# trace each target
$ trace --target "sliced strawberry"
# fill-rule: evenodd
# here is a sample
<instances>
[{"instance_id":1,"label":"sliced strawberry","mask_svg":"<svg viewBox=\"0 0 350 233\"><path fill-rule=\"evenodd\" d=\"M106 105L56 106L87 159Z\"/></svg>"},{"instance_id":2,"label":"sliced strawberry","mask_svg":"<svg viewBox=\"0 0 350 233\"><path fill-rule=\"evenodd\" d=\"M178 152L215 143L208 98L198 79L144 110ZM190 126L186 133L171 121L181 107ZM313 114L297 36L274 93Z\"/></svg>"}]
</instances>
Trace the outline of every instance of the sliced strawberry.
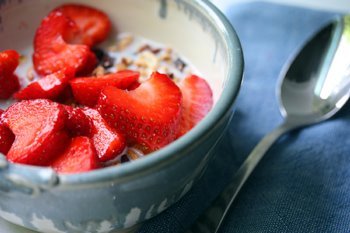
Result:
<instances>
[{"instance_id":1,"label":"sliced strawberry","mask_svg":"<svg viewBox=\"0 0 350 233\"><path fill-rule=\"evenodd\" d=\"M76 72L74 73L83 73L88 72L85 70L91 70L94 62L93 61L97 62L95 55L91 52L89 47L85 45L78 45L68 44L66 40L80 33L79 29L74 22L60 12L54 11L49 14L42 22L35 35L33 61L36 71L41 75L48 75L67 68L73 68Z\"/></svg>"},{"instance_id":2,"label":"sliced strawberry","mask_svg":"<svg viewBox=\"0 0 350 233\"><path fill-rule=\"evenodd\" d=\"M56 100L56 102L68 105L71 105L76 104L76 100L75 102L74 98L70 85L68 85L68 87L67 85Z\"/></svg>"},{"instance_id":3,"label":"sliced strawberry","mask_svg":"<svg viewBox=\"0 0 350 233\"><path fill-rule=\"evenodd\" d=\"M7 99L12 96L12 94L18 90L20 86L19 83L18 77L14 74L14 72L17 67L19 63L19 55L16 51L12 50L6 50L2 52L0 52L0 99Z\"/></svg>"},{"instance_id":4,"label":"sliced strawberry","mask_svg":"<svg viewBox=\"0 0 350 233\"><path fill-rule=\"evenodd\" d=\"M12 74L5 77L0 77L0 99L7 99L11 97L20 87L20 86L17 75L13 74Z\"/></svg>"},{"instance_id":5,"label":"sliced strawberry","mask_svg":"<svg viewBox=\"0 0 350 233\"><path fill-rule=\"evenodd\" d=\"M213 105L213 97L211 88L205 80L195 75L191 75L180 82L179 86L181 90L183 98L183 108L182 113L179 130L179 137L183 135L190 130L200 121L204 118L211 109Z\"/></svg>"},{"instance_id":6,"label":"sliced strawberry","mask_svg":"<svg viewBox=\"0 0 350 233\"><path fill-rule=\"evenodd\" d=\"M126 146L126 142L124 136L118 132L114 129L110 127L97 110L89 108L85 108L84 113L92 119L94 127L92 133L92 137L93 143L96 149L98 157L101 162L106 162L115 158L121 155L124 150Z\"/></svg>"},{"instance_id":7,"label":"sliced strawberry","mask_svg":"<svg viewBox=\"0 0 350 233\"><path fill-rule=\"evenodd\" d=\"M139 82L135 82L131 84L131 85L126 89L130 91L134 90L140 86L142 84Z\"/></svg>"},{"instance_id":8,"label":"sliced strawberry","mask_svg":"<svg viewBox=\"0 0 350 233\"><path fill-rule=\"evenodd\" d=\"M0 76L3 76L8 75L13 73L19 64L19 59L20 55L14 50L4 50L6 51L0 52Z\"/></svg>"},{"instance_id":9,"label":"sliced strawberry","mask_svg":"<svg viewBox=\"0 0 350 233\"><path fill-rule=\"evenodd\" d=\"M74 108L70 106L64 105L63 106L66 112L67 117L66 126L68 132L73 136L90 136L92 133L93 125L92 121L84 112L81 108Z\"/></svg>"},{"instance_id":10,"label":"sliced strawberry","mask_svg":"<svg viewBox=\"0 0 350 233\"><path fill-rule=\"evenodd\" d=\"M70 83L75 98L80 104L92 107L96 105L97 101L102 89L107 86L113 86L122 89L126 89L135 83L136 83L139 77L139 73L134 71L126 70L115 73L106 75L99 77L88 77L76 78L70 81Z\"/></svg>"},{"instance_id":11,"label":"sliced strawberry","mask_svg":"<svg viewBox=\"0 0 350 233\"><path fill-rule=\"evenodd\" d=\"M0 125L0 153L6 155L10 149L14 141L15 137L13 133L12 133L10 129L5 126L1 124Z\"/></svg>"},{"instance_id":12,"label":"sliced strawberry","mask_svg":"<svg viewBox=\"0 0 350 233\"><path fill-rule=\"evenodd\" d=\"M15 140L11 148L7 154L7 159L13 162L34 165L46 165L65 148L66 144L68 141L68 134L63 130L65 119L64 109L59 104L46 100L37 99L39 100L28 100L13 104L2 115L4 125L8 127L15 135Z\"/></svg>"},{"instance_id":13,"label":"sliced strawberry","mask_svg":"<svg viewBox=\"0 0 350 233\"><path fill-rule=\"evenodd\" d=\"M76 137L72 139L69 145L65 151L50 164L50 165L56 172L69 174L74 173L78 173L90 171L99 168L100 166L93 144L88 137L80 136L81 137Z\"/></svg>"},{"instance_id":14,"label":"sliced strawberry","mask_svg":"<svg viewBox=\"0 0 350 233\"><path fill-rule=\"evenodd\" d=\"M30 84L26 87L15 94L14 97L19 100L39 99L41 98L54 100L58 98L68 84L69 80L73 77L74 73L61 70L55 73L46 76L37 81Z\"/></svg>"},{"instance_id":15,"label":"sliced strawberry","mask_svg":"<svg viewBox=\"0 0 350 233\"><path fill-rule=\"evenodd\" d=\"M91 7L83 5L75 4L67 4L59 7L54 10L61 12L66 16L72 20L77 25L81 32L78 36L70 39L73 43L73 41L78 44L84 44L90 47L92 47L97 44L105 40L108 36L110 32L111 27L111 23L107 15L101 11Z\"/></svg>"},{"instance_id":16,"label":"sliced strawberry","mask_svg":"<svg viewBox=\"0 0 350 233\"><path fill-rule=\"evenodd\" d=\"M7 153L11 147L13 142L15 138L14 134L13 134L9 128L4 125L3 124L1 120L1 116L4 110L0 109L0 153L4 154L8 154Z\"/></svg>"},{"instance_id":17,"label":"sliced strawberry","mask_svg":"<svg viewBox=\"0 0 350 233\"><path fill-rule=\"evenodd\" d=\"M87 76L91 74L96 67L98 63L98 61L95 54L92 52L90 52L87 57L86 62L83 68L77 72L76 76Z\"/></svg>"},{"instance_id":18,"label":"sliced strawberry","mask_svg":"<svg viewBox=\"0 0 350 233\"><path fill-rule=\"evenodd\" d=\"M134 143L140 144L154 150L158 149L170 143L175 139L181 114L181 106L182 98L181 93L177 85L166 75L158 73L153 73L150 79L143 83L133 91L122 90L111 86L105 88L101 93L99 101L98 108L102 115L110 125L125 134L128 140Z\"/></svg>"}]
</instances>

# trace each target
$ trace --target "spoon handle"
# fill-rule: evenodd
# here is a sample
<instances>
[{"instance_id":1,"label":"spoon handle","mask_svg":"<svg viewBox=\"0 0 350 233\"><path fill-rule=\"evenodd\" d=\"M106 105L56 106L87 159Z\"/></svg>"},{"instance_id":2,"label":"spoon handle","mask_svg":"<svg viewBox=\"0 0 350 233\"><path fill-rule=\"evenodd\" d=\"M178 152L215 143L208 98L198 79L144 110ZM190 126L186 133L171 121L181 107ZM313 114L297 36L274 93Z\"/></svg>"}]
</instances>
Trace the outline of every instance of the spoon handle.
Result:
<instances>
[{"instance_id":1,"label":"spoon handle","mask_svg":"<svg viewBox=\"0 0 350 233\"><path fill-rule=\"evenodd\" d=\"M229 209L236 197L239 192L246 181L264 155L275 141L282 135L294 127L288 124L284 123L265 136L253 150L249 155L241 166L235 174L232 181L228 185L218 197L214 201L208 209L204 212L202 214L187 232L188 233L217 233L222 224L224 219L227 214Z\"/></svg>"}]
</instances>

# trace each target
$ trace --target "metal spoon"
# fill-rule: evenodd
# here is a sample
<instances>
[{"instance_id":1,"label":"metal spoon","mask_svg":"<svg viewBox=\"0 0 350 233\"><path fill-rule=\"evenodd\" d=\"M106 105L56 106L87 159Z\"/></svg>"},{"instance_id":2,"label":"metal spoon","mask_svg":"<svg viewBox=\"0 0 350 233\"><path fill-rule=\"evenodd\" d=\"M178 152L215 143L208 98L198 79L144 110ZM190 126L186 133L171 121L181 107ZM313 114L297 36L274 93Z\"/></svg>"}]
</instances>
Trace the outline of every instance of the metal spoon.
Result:
<instances>
[{"instance_id":1,"label":"metal spoon","mask_svg":"<svg viewBox=\"0 0 350 233\"><path fill-rule=\"evenodd\" d=\"M282 135L289 131L294 129L323 121L331 117L342 108L349 98L350 90L350 15L337 18L332 22L324 27L305 44L302 49L292 59L281 73L277 88L277 95L279 102L279 108L284 120L282 124L263 138L250 154L238 170L232 181L218 197L214 202L199 218L187 233L217 233L235 198L248 178L264 155L274 142Z\"/></svg>"}]
</instances>

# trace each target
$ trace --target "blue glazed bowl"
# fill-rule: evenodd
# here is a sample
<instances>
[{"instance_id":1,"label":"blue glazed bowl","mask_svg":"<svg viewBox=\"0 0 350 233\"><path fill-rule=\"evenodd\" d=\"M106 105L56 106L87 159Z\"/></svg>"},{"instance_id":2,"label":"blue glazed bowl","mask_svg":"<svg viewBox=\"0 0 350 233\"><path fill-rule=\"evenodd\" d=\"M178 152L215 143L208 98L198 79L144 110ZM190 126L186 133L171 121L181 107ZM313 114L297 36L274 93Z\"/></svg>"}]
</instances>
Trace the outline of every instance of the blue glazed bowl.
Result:
<instances>
[{"instance_id":1,"label":"blue glazed bowl","mask_svg":"<svg viewBox=\"0 0 350 233\"><path fill-rule=\"evenodd\" d=\"M225 18L210 2L201 0L106 0L100 1L88 0L74 1L97 7L106 12L112 20L114 28L148 38L170 46L189 59L207 80L214 91L215 104L212 110L196 127L183 137L164 148L138 160L115 167L110 167L86 173L71 175L58 175L51 169L8 163L4 156L0 155L0 216L13 223L41 232L96 232L101 233L113 231L131 232L146 220L155 216L173 204L188 192L203 172L209 160L215 153L215 146L223 134L232 116L234 103L239 91L243 72L243 61L240 43L232 27ZM32 43L35 31L41 20L53 8L67 1L28 0L24 1L11 1L1 0L0 5L0 50L15 49L30 58L32 51ZM17 70L19 74L25 74L29 64ZM6 108L12 101L0 102L0 108Z\"/></svg>"}]
</instances>

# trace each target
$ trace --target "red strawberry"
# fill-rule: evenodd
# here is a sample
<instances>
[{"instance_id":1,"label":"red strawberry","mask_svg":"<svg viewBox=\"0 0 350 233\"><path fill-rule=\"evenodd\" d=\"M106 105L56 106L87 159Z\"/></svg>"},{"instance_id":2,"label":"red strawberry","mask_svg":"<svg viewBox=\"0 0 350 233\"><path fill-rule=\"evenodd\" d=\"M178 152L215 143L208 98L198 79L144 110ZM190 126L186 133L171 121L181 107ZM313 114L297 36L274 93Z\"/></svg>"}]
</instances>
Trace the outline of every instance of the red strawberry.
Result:
<instances>
[{"instance_id":1,"label":"red strawberry","mask_svg":"<svg viewBox=\"0 0 350 233\"><path fill-rule=\"evenodd\" d=\"M84 109L85 114L92 119L94 127L92 131L92 140L97 152L97 154L101 162L106 162L110 160L114 159L121 154L124 150L126 146L126 142L124 136L116 131L116 130L110 127L97 110L88 108Z\"/></svg>"},{"instance_id":2,"label":"red strawberry","mask_svg":"<svg viewBox=\"0 0 350 233\"><path fill-rule=\"evenodd\" d=\"M19 59L20 55L14 50L6 50L2 52L0 52L0 76L5 76L13 73L19 64Z\"/></svg>"},{"instance_id":3,"label":"red strawberry","mask_svg":"<svg viewBox=\"0 0 350 233\"><path fill-rule=\"evenodd\" d=\"M8 127L16 136L15 140L11 148L7 154L7 159L13 162L35 165L46 165L57 155L64 149L68 140L68 135L63 129L65 121L64 109L59 104L46 100L37 99L39 100L32 100L19 102L14 104L5 111L2 116L4 125Z\"/></svg>"},{"instance_id":4,"label":"red strawberry","mask_svg":"<svg viewBox=\"0 0 350 233\"><path fill-rule=\"evenodd\" d=\"M35 35L33 61L36 71L41 75L48 75L67 68L73 68L76 72L74 73L85 73L91 71L93 68L93 63L97 62L95 55L91 52L89 47L85 45L78 45L68 44L66 40L80 33L74 22L60 12L54 11L44 18L40 26L37 30Z\"/></svg>"},{"instance_id":5,"label":"red strawberry","mask_svg":"<svg viewBox=\"0 0 350 233\"><path fill-rule=\"evenodd\" d=\"M73 72L66 71L66 72L62 70L52 74L46 76L37 81L30 84L26 87L18 92L14 96L15 98L20 100L31 99L41 99L39 98L55 100L57 98L58 98L68 84L68 81L74 76Z\"/></svg>"},{"instance_id":6,"label":"red strawberry","mask_svg":"<svg viewBox=\"0 0 350 233\"><path fill-rule=\"evenodd\" d=\"M107 15L101 11L91 7L83 5L75 4L66 4L55 9L55 11L63 12L62 13L76 23L81 32L78 36L71 38L72 42L79 44L84 44L90 47L92 47L97 44L105 40L108 36L110 32L111 27L111 23Z\"/></svg>"},{"instance_id":7,"label":"red strawberry","mask_svg":"<svg viewBox=\"0 0 350 233\"><path fill-rule=\"evenodd\" d=\"M109 124L126 135L127 139L133 143L140 144L154 150L158 149L172 142L176 137L177 129L181 114L181 108L182 98L180 90L174 82L166 75L158 73L153 73L150 79L143 83L133 91L122 90L111 86L105 88L101 93L98 108L102 116L106 119Z\"/></svg>"},{"instance_id":8,"label":"red strawberry","mask_svg":"<svg viewBox=\"0 0 350 233\"><path fill-rule=\"evenodd\" d=\"M56 100L56 102L62 103L67 105L71 105L76 104L76 100L75 102L74 98L70 85L68 85L68 87L67 85Z\"/></svg>"},{"instance_id":9,"label":"red strawberry","mask_svg":"<svg viewBox=\"0 0 350 233\"><path fill-rule=\"evenodd\" d=\"M137 81L139 77L139 73L134 71L127 70L111 74L109 74L99 77L88 77L76 78L70 81L70 84L72 88L73 92L75 98L80 104L92 107L96 105L99 96L102 89L107 86L113 86L122 89L126 89L132 85Z\"/></svg>"},{"instance_id":10,"label":"red strawberry","mask_svg":"<svg viewBox=\"0 0 350 233\"><path fill-rule=\"evenodd\" d=\"M78 173L90 171L100 167L100 165L92 142L88 137L80 136L81 137L76 137L72 139L69 145L65 151L50 164L50 165L56 172L61 173Z\"/></svg>"},{"instance_id":11,"label":"red strawberry","mask_svg":"<svg viewBox=\"0 0 350 233\"><path fill-rule=\"evenodd\" d=\"M93 124L91 119L87 116L81 108L74 108L70 106L64 105L63 106L66 112L67 118L66 123L66 127L69 133L74 136L90 136L92 133Z\"/></svg>"},{"instance_id":12,"label":"red strawberry","mask_svg":"<svg viewBox=\"0 0 350 233\"><path fill-rule=\"evenodd\" d=\"M19 55L16 51L12 50L6 50L2 52L0 52L0 99L8 99L12 94L18 90L20 86L19 83L18 78L14 73L14 72L17 67L19 63Z\"/></svg>"},{"instance_id":13,"label":"red strawberry","mask_svg":"<svg viewBox=\"0 0 350 233\"><path fill-rule=\"evenodd\" d=\"M91 51L92 52L88 53L87 59L83 69L78 72L77 71L77 76L86 76L91 74L96 67L98 63L98 61L96 55Z\"/></svg>"},{"instance_id":14,"label":"red strawberry","mask_svg":"<svg viewBox=\"0 0 350 233\"><path fill-rule=\"evenodd\" d=\"M181 90L183 98L183 108L182 113L179 130L179 137L183 135L194 127L198 122L202 120L211 109L213 104L213 97L211 89L207 82L203 79L195 75L191 75L180 82L179 86Z\"/></svg>"},{"instance_id":15,"label":"red strawberry","mask_svg":"<svg viewBox=\"0 0 350 233\"><path fill-rule=\"evenodd\" d=\"M8 154L7 153L11 147L13 142L15 138L14 134L12 133L10 129L8 129L0 120L0 153L4 154ZM4 110L0 109L0 118Z\"/></svg>"}]
</instances>

